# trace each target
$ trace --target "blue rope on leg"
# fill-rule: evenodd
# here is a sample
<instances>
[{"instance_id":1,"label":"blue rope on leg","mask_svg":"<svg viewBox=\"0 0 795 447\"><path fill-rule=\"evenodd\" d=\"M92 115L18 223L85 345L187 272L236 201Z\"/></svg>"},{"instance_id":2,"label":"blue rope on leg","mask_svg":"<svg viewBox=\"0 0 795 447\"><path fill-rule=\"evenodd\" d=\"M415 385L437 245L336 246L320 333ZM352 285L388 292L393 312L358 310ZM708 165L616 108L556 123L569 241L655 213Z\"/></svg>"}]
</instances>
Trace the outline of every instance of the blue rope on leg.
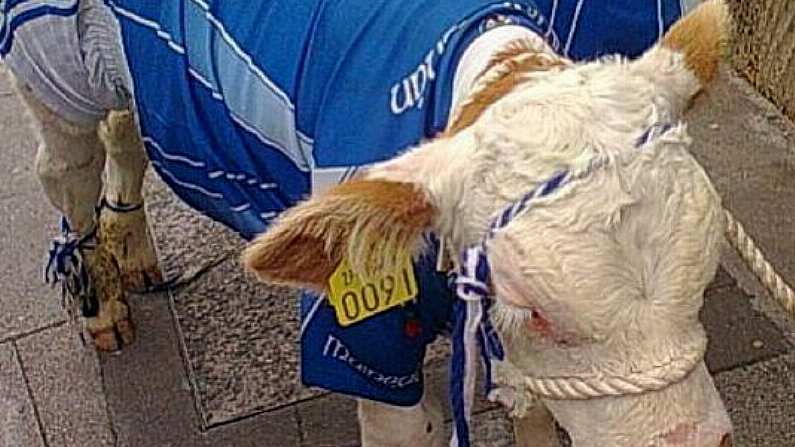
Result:
<instances>
[{"instance_id":1,"label":"blue rope on leg","mask_svg":"<svg viewBox=\"0 0 795 447\"><path fill-rule=\"evenodd\" d=\"M88 272L84 257L84 251L93 250L96 246L95 240L96 228L82 236L72 231L67 219L62 216L60 224L61 234L53 240L48 253L48 260L44 270L44 281L52 286L61 285L62 305L74 318L75 310L79 309L82 317L95 317L99 310L99 303Z\"/></svg>"}]
</instances>

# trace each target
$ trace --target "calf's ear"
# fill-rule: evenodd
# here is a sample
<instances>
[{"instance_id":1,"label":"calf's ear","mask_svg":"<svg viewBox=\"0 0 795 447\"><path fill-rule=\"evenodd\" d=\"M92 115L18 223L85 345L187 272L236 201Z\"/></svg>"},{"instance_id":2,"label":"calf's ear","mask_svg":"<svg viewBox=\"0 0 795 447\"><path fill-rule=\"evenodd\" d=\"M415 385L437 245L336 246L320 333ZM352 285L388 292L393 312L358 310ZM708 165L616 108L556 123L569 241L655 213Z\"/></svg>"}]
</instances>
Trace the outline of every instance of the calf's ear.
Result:
<instances>
[{"instance_id":1,"label":"calf's ear","mask_svg":"<svg viewBox=\"0 0 795 447\"><path fill-rule=\"evenodd\" d=\"M354 270L360 273L367 273L392 262L414 255L421 249L424 234L432 225L437 213L428 193L413 183L379 180L358 180L342 184L315 196L287 211L263 234L254 240L243 252L242 261L245 268L266 282L308 288L321 292L327 291L329 278L345 256Z\"/></svg>"},{"instance_id":2,"label":"calf's ear","mask_svg":"<svg viewBox=\"0 0 795 447\"><path fill-rule=\"evenodd\" d=\"M655 87L657 94L666 99L662 103L670 105L672 116L678 116L689 107L696 96L713 82L724 55L727 36L727 30L730 21L727 7L722 0L707 0L672 26L661 40L641 57L632 63L633 70L650 80Z\"/></svg>"},{"instance_id":3,"label":"calf's ear","mask_svg":"<svg viewBox=\"0 0 795 447\"><path fill-rule=\"evenodd\" d=\"M696 76L703 85L708 85L715 77L720 62L724 56L730 19L728 8L723 0L708 0L697 7L690 13L672 26L662 40L662 46L683 54L686 65Z\"/></svg>"}]
</instances>

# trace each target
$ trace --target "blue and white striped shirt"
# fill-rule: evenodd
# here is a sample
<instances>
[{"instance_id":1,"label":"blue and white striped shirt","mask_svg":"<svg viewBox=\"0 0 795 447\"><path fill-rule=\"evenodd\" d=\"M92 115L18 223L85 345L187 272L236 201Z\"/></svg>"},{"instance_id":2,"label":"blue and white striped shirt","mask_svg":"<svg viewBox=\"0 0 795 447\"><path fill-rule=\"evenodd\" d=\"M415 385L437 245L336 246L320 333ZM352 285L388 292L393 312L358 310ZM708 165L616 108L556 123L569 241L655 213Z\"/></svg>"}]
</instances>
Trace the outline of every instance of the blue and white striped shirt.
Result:
<instances>
[{"instance_id":1,"label":"blue and white striped shirt","mask_svg":"<svg viewBox=\"0 0 795 447\"><path fill-rule=\"evenodd\" d=\"M569 0L458 0L454 1L418 0L257 1L244 3L189 0L182 2L144 2L129 0L107 0L120 20L143 136L155 167L185 201L249 237L261 231L276 214L307 196L320 179L345 180L360 166L385 159L443 130L447 124L454 72L460 55L471 41L483 32L485 18L499 14L546 37L555 49L577 60L615 53L635 56L651 45L680 14L679 0L652 0L645 9L635 0L592 2Z\"/></svg>"}]
</instances>

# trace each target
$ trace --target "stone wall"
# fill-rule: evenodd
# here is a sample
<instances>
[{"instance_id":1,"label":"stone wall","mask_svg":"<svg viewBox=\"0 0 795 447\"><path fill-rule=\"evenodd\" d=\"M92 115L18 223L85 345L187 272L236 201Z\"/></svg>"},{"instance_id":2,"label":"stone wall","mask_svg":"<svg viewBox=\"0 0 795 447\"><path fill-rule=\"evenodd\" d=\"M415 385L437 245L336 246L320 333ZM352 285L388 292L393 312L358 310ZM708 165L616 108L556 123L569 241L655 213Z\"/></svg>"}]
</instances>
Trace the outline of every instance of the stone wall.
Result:
<instances>
[{"instance_id":1,"label":"stone wall","mask_svg":"<svg viewBox=\"0 0 795 447\"><path fill-rule=\"evenodd\" d=\"M733 63L736 70L750 81L759 91L773 102L791 119L795 120L795 0L728 0L735 23L735 31L731 48Z\"/></svg>"}]
</instances>

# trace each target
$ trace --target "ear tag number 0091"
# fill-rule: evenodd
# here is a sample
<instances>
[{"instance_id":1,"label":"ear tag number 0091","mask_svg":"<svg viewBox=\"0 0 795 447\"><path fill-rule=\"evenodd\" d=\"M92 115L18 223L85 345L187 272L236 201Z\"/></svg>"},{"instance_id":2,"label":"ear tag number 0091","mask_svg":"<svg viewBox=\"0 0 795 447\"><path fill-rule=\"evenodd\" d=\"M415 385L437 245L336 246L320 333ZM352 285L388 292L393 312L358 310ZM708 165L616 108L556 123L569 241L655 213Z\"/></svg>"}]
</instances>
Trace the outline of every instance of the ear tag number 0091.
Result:
<instances>
[{"instance_id":1,"label":"ear tag number 0091","mask_svg":"<svg viewBox=\"0 0 795 447\"><path fill-rule=\"evenodd\" d=\"M363 278L355 274L350 268L348 262L344 258L329 280L329 300L335 311L339 324L344 327L366 319L412 300L417 296L418 290L411 260L407 258L404 262L399 263L392 269L379 272L367 278Z\"/></svg>"}]
</instances>

